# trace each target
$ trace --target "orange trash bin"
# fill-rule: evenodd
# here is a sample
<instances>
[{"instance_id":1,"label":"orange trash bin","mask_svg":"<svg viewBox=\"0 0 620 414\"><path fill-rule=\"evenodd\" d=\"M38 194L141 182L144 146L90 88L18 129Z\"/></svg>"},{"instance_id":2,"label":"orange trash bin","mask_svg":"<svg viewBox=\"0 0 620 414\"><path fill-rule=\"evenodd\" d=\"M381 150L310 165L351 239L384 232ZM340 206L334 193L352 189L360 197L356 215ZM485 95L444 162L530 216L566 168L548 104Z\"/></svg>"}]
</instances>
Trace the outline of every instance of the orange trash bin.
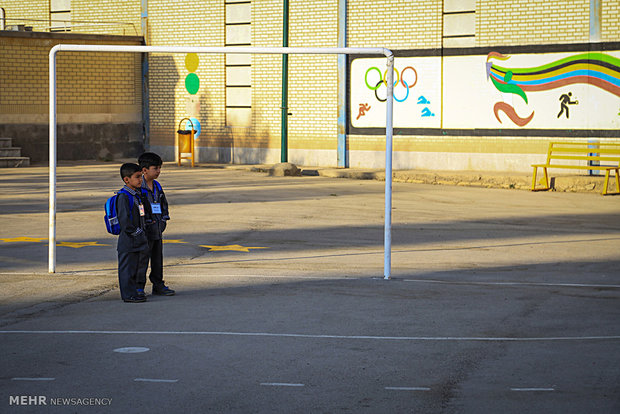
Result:
<instances>
[{"instance_id":1,"label":"orange trash bin","mask_svg":"<svg viewBox=\"0 0 620 414\"><path fill-rule=\"evenodd\" d=\"M178 165L181 166L182 159L187 159L191 161L191 166L194 167L195 165L195 155L194 136L197 131L194 128L193 123L190 118L184 118L179 122L179 127L177 131ZM191 130L186 130L182 129L182 123L186 120L190 122ZM190 154L188 156L183 154Z\"/></svg>"}]
</instances>

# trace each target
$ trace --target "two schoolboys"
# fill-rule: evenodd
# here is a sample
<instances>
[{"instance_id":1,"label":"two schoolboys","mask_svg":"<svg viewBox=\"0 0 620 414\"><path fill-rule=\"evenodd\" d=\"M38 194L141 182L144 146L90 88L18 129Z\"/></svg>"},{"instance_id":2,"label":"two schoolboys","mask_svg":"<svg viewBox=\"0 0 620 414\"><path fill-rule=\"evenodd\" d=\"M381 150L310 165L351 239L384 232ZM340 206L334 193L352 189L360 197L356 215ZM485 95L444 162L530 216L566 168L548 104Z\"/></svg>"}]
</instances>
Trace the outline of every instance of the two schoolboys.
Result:
<instances>
[{"instance_id":1,"label":"two schoolboys","mask_svg":"<svg viewBox=\"0 0 620 414\"><path fill-rule=\"evenodd\" d=\"M144 290L146 283L146 276L149 260L151 264L151 271L149 278L153 285L152 295L172 296L176 292L165 285L163 279L162 234L169 219L168 204L161 186L156 180L161 171L162 159L156 154L148 152L141 155L138 160L139 164L127 163L122 165L120 172L125 185L118 194L117 203L117 215L121 229L117 246L118 256L118 269L119 285L123 301L133 303L146 302L146 296Z\"/></svg>"}]
</instances>

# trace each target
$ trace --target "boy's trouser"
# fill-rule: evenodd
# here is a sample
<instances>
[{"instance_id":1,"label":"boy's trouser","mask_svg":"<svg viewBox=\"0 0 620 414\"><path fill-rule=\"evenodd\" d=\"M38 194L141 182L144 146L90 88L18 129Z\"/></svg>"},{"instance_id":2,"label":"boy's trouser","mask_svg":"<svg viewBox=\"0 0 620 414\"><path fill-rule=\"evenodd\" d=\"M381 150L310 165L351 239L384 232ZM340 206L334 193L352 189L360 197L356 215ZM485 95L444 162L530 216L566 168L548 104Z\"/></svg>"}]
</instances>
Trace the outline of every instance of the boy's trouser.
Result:
<instances>
[{"instance_id":1,"label":"boy's trouser","mask_svg":"<svg viewBox=\"0 0 620 414\"><path fill-rule=\"evenodd\" d=\"M136 296L136 286L138 281L139 267L142 252L118 252L118 268L119 286L122 299L127 299L133 296Z\"/></svg>"},{"instance_id":2,"label":"boy's trouser","mask_svg":"<svg viewBox=\"0 0 620 414\"><path fill-rule=\"evenodd\" d=\"M156 240L148 240L148 250L141 252L142 255L140 259L139 271L137 284L137 288L144 289L146 282L146 276L148 265L150 259L150 269L149 279L153 285L154 288L160 288L164 285L163 276L163 246L162 239Z\"/></svg>"}]
</instances>

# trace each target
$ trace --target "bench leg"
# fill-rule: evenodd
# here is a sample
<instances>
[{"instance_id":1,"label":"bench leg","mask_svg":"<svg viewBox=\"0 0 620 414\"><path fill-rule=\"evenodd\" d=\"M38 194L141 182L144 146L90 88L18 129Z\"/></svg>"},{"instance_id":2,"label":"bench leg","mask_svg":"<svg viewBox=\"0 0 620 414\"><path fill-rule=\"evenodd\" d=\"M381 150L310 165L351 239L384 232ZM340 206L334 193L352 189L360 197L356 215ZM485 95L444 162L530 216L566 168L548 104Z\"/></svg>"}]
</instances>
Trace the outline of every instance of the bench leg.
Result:
<instances>
[{"instance_id":1,"label":"bench leg","mask_svg":"<svg viewBox=\"0 0 620 414\"><path fill-rule=\"evenodd\" d=\"M535 165L533 173L532 186L531 191L541 191L548 190L550 189L547 168L545 167L540 167L543 169L545 182L545 187L543 188L536 188L537 180L537 171L538 167L536 166Z\"/></svg>"},{"instance_id":2,"label":"bench leg","mask_svg":"<svg viewBox=\"0 0 620 414\"><path fill-rule=\"evenodd\" d=\"M608 168L606 171L604 184L603 188L602 195L607 195L607 193L609 178L610 171Z\"/></svg>"},{"instance_id":3,"label":"bench leg","mask_svg":"<svg viewBox=\"0 0 620 414\"><path fill-rule=\"evenodd\" d=\"M606 171L604 187L603 190L602 195L606 195L609 194L607 190L608 190L609 175L611 171L611 169L607 169ZM616 190L614 194L620 194L620 182L619 171L620 169L615 169L615 176Z\"/></svg>"}]
</instances>

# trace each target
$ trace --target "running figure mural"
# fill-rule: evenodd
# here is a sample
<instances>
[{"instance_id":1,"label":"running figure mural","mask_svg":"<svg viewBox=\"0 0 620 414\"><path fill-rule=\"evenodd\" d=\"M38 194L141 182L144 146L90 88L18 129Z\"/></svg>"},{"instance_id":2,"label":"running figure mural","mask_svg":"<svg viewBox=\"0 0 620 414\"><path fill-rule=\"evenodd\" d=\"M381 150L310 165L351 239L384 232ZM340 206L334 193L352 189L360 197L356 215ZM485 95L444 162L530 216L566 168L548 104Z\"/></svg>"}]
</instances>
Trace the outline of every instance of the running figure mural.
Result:
<instances>
[{"instance_id":1,"label":"running figure mural","mask_svg":"<svg viewBox=\"0 0 620 414\"><path fill-rule=\"evenodd\" d=\"M571 105L578 104L578 101L571 101L570 99L573 93L569 92L567 93L569 94L562 94L560 98L559 99L561 102L561 109L557 116L557 118L561 118L559 117L564 113L562 112L566 112L566 117L568 120L569 116L569 110L568 105Z\"/></svg>"}]
</instances>

